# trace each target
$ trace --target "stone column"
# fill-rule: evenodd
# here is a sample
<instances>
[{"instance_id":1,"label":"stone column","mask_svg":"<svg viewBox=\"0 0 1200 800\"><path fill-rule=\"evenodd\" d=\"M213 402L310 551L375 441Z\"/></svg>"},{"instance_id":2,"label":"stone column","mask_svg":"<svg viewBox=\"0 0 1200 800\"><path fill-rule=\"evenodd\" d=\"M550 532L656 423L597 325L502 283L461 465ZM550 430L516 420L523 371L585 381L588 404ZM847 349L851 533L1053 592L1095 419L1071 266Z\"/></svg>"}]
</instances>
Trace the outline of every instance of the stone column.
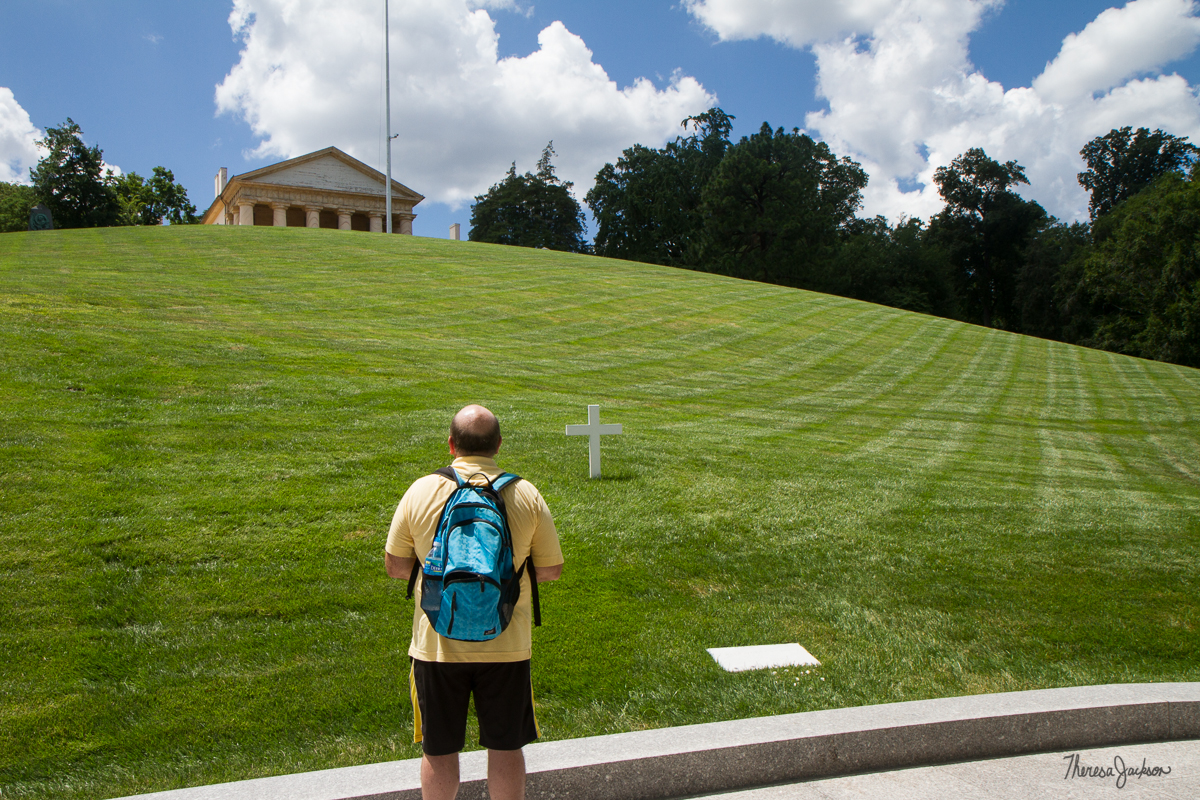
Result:
<instances>
[{"instance_id":1,"label":"stone column","mask_svg":"<svg viewBox=\"0 0 1200 800\"><path fill-rule=\"evenodd\" d=\"M273 211L273 226L278 227L287 227L287 222L286 213L289 205L285 203L272 203L271 207Z\"/></svg>"},{"instance_id":2,"label":"stone column","mask_svg":"<svg viewBox=\"0 0 1200 800\"><path fill-rule=\"evenodd\" d=\"M306 218L306 228L320 228L320 213L323 208L316 206L305 206Z\"/></svg>"},{"instance_id":3,"label":"stone column","mask_svg":"<svg viewBox=\"0 0 1200 800\"><path fill-rule=\"evenodd\" d=\"M384 219L382 214L376 213L369 214L370 224L370 232L375 233L380 233L384 231Z\"/></svg>"},{"instance_id":4,"label":"stone column","mask_svg":"<svg viewBox=\"0 0 1200 800\"><path fill-rule=\"evenodd\" d=\"M413 231L413 216L401 218L400 225L400 229L399 233L403 234L412 235Z\"/></svg>"},{"instance_id":5,"label":"stone column","mask_svg":"<svg viewBox=\"0 0 1200 800\"><path fill-rule=\"evenodd\" d=\"M254 223L254 203L242 201L238 203L239 212L238 215L238 224L243 226L248 225L252 226Z\"/></svg>"},{"instance_id":6,"label":"stone column","mask_svg":"<svg viewBox=\"0 0 1200 800\"><path fill-rule=\"evenodd\" d=\"M353 209L346 209L342 208L337 210L338 216L338 230L348 231L351 230L351 217L353 213Z\"/></svg>"}]
</instances>

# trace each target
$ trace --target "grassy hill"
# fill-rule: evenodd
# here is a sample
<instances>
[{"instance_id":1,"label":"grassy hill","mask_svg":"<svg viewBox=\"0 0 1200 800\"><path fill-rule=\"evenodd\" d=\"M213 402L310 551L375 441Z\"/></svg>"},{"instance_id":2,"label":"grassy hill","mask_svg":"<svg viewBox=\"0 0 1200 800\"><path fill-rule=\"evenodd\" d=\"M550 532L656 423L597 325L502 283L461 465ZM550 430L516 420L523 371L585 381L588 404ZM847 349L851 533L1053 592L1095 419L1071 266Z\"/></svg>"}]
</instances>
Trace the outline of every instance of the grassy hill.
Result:
<instances>
[{"instance_id":1,"label":"grassy hill","mask_svg":"<svg viewBox=\"0 0 1200 800\"><path fill-rule=\"evenodd\" d=\"M661 267L470 243L292 229L158 228L0 235L0 437L0 793L5 797L96 797L415 756L405 681L411 604L384 575L381 550L394 506L411 480L444 464L449 417L466 402L483 402L502 418L501 464L538 484L555 514L568 562L563 580L543 592L545 626L535 632L535 689L546 738L930 697L1110 682L1200 680L1200 373L826 296ZM799 641L825 663L820 669L724 674L704 647ZM588 402L626 433L604 439L604 480L588 481L585 439L564 437L564 425L585 422Z\"/></svg>"}]
</instances>

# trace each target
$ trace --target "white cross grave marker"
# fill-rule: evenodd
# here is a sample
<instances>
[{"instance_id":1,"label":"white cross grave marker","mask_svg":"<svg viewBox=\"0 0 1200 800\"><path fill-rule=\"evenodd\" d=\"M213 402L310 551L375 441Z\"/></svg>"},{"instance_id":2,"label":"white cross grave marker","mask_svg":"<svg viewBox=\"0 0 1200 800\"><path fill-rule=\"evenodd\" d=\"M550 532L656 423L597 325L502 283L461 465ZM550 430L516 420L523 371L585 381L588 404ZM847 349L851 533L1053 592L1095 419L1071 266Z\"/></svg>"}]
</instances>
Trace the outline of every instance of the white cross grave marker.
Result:
<instances>
[{"instance_id":1,"label":"white cross grave marker","mask_svg":"<svg viewBox=\"0 0 1200 800\"><path fill-rule=\"evenodd\" d=\"M612 424L600 425L599 420L599 405L588 405L588 423L584 425L566 425L566 436L589 436L589 460L590 478L601 478L600 455L600 435L622 434L622 424Z\"/></svg>"}]
</instances>

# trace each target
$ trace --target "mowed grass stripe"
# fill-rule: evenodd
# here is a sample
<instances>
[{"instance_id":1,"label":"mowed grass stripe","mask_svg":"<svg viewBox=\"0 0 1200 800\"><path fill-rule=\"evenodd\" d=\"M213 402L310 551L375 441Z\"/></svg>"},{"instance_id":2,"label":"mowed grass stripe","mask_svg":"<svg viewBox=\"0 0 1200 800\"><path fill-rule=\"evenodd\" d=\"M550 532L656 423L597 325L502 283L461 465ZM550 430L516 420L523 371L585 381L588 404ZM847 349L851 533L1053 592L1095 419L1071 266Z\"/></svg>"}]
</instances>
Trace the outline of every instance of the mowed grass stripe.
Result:
<instances>
[{"instance_id":1,"label":"mowed grass stripe","mask_svg":"<svg viewBox=\"0 0 1200 800\"><path fill-rule=\"evenodd\" d=\"M1121 681L1198 680L1200 395L1197 371L1119 357L836 298L667 268L471 243L300 230L173 228L0 235L0 442L0 578L0 794L16 797L97 797L414 756L404 682L411 605L381 573L380 550L393 507L410 481L445 462L446 420L467 401L491 405L504 421L503 465L535 481L554 510L569 563L562 581L547 588L534 668L540 719L549 738L965 693ZM819 670L723 674L703 648L800 640L825 663ZM604 440L604 481L587 481L586 444L561 432L593 403L626 433Z\"/></svg>"},{"instance_id":2,"label":"mowed grass stripe","mask_svg":"<svg viewBox=\"0 0 1200 800\"><path fill-rule=\"evenodd\" d=\"M1132 504L1155 503L1168 491L1161 478L1168 477L1162 469L1157 447L1146 433L1155 433L1165 425L1186 422L1173 414L1166 398L1159 394L1151 400L1147 395L1145 383L1132 381L1126 371L1124 360L1107 353L1111 372L1116 381L1115 390L1108 394L1121 402L1121 411L1113 412L1118 418L1138 423L1138 435L1124 426L1113 426L1101 440L1107 453L1118 465L1114 474L1133 477L1136 490L1127 496Z\"/></svg>"},{"instance_id":3,"label":"mowed grass stripe","mask_svg":"<svg viewBox=\"0 0 1200 800\"><path fill-rule=\"evenodd\" d=\"M858 330L858 323L864 311L849 307L827 307L815 304L800 315L798 320L784 323L769 321L740 335L735 345L722 352L718 369L700 367L699 371L671 370L678 373L672 384L664 384L662 370L650 371L642 377L644 381L631 387L639 396L658 395L724 404L729 397L752 388L767 391L781 384L791 387L794 376L835 357L839 353L869 335L869 331ZM824 324L821 328L799 328L808 335L797 334L798 324L819 316ZM775 319L787 317L776 312ZM878 319L875 328L886 321Z\"/></svg>"},{"instance_id":4,"label":"mowed grass stripe","mask_svg":"<svg viewBox=\"0 0 1200 800\"><path fill-rule=\"evenodd\" d=\"M779 347L788 347L792 341L797 322L822 313L823 307L803 309L800 319L781 324L776 319L787 315L791 308L774 309L775 319L764 313L758 321L753 316L744 322L730 324L726 318L740 318L738 302L714 312L692 313L680 319L657 316L637 333L650 335L650 341L631 342L630 351L652 353L654 357L626 359L620 363L635 376L644 372L651 377L674 374L710 389L741 381L747 374L751 380L762 380L766 377L748 371L746 361L766 359L775 366L779 363ZM715 351L721 351L716 363L729 366L722 371L709 370L698 376L683 368L692 359L705 356ZM597 368L608 368L622 359L623 351L610 351L611 343L604 349L611 354ZM643 391L655 391L655 382L644 386ZM740 354L743 361L736 360Z\"/></svg>"},{"instance_id":5,"label":"mowed grass stripe","mask_svg":"<svg viewBox=\"0 0 1200 800\"><path fill-rule=\"evenodd\" d=\"M923 374L921 385L926 393L917 397L916 408L892 418L895 427L876 438L868 441L846 455L854 460L881 453L891 457L893 448L900 449L906 457L915 458L916 462L913 466L927 469L940 464L954 451L958 450L963 436L969 427L968 423L957 418L955 411L947 407L954 398L965 392L976 393L972 383L983 364L988 363L995 343L995 339L986 339L981 348L948 350L936 369ZM954 343L964 335L965 328L957 327ZM918 430L923 434L915 445L913 436ZM956 376L949 382L945 382L948 375ZM971 359L963 365L964 356Z\"/></svg>"},{"instance_id":6,"label":"mowed grass stripe","mask_svg":"<svg viewBox=\"0 0 1200 800\"><path fill-rule=\"evenodd\" d=\"M929 385L923 381L923 370L936 359L945 358L947 342L952 338L952 329L928 321L908 333L893 349L881 352L877 358L857 374L836 384L829 385L816 392L784 400L786 406L809 407L820 402L822 397L828 397L831 407L819 422L811 426L817 431L824 429L842 434L846 431L854 431L860 436L871 436L871 431L894 424L894 410L901 408L907 410L921 402L914 393ZM932 333L939 327L943 327L940 336Z\"/></svg>"}]
</instances>

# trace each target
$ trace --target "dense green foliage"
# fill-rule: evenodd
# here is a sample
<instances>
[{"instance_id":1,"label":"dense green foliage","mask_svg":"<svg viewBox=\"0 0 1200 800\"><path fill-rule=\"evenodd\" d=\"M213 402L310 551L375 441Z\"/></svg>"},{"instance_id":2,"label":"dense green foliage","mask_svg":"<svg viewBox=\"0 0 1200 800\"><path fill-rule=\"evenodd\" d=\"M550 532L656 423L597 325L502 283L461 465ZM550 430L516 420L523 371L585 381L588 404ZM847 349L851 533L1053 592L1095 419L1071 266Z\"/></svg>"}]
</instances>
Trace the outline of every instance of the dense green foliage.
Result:
<instances>
[{"instance_id":1,"label":"dense green foliage","mask_svg":"<svg viewBox=\"0 0 1200 800\"><path fill-rule=\"evenodd\" d=\"M764 124L758 133L730 143L731 118L718 107L681 123L691 131L658 150L638 145L626 150L616 164L605 164L585 199L596 219L595 251L598 255L689 268L825 292L951 317L960 317L959 291L948 237L932 238L921 221L910 219L893 228L883 219L856 219L867 177L861 166L796 130L789 133Z\"/></svg>"},{"instance_id":2,"label":"dense green foliage","mask_svg":"<svg viewBox=\"0 0 1200 800\"><path fill-rule=\"evenodd\" d=\"M893 227L884 219L855 219L867 178L861 167L798 131L788 133L765 124L758 133L730 144L731 118L716 108L682 123L693 130L657 151L640 145L627 149L615 165L605 164L585 199L596 219L595 251L598 255L695 269L845 296L1027 334L1189 364L1200 344L1186 308L1193 291L1186 273L1160 260L1195 247L1200 231L1195 218L1170 211L1171 223L1138 225L1148 239L1128 247L1111 242L1092 255L1107 229L1105 218L1170 174L1179 182L1199 151L1184 139L1159 131L1118 129L1087 144L1081 153L1090 168L1078 178L1090 192L1096 231L1088 224L1063 224L1015 191L1029 181L1016 161L998 163L979 148L970 149L933 175L946 208L929 220L903 219ZM1111 250L1123 247L1119 268ZM1157 194L1148 203L1168 202Z\"/></svg>"},{"instance_id":3,"label":"dense green foliage","mask_svg":"<svg viewBox=\"0 0 1200 800\"><path fill-rule=\"evenodd\" d=\"M40 202L35 190L30 186L0 182L0 233L28 230L30 211Z\"/></svg>"},{"instance_id":4,"label":"dense green foliage","mask_svg":"<svg viewBox=\"0 0 1200 800\"><path fill-rule=\"evenodd\" d=\"M505 426L501 464L536 483L554 512L568 563L561 581L545 586L533 668L542 733L551 739L790 712L986 692L1122 682L1200 681L1200 372L824 295L676 269L520 248L298 228L174 226L0 234L0 453L0 794L5 798L95 798L415 756L405 680L412 604L384 574L381 551L394 507L409 482L445 463L449 416L468 401L491 406ZM723 673L703 648L800 641L825 664L819 669ZM563 435L564 425L583 421L589 402L625 431L604 441L604 480L587 480L587 442ZM902 236L887 239L907 259Z\"/></svg>"},{"instance_id":5,"label":"dense green foliage","mask_svg":"<svg viewBox=\"0 0 1200 800\"><path fill-rule=\"evenodd\" d=\"M760 131L730 146L702 190L700 215L704 223L700 241L699 262L709 271L783 285L799 285L823 268L861 204L861 189L868 183L866 174L857 163L836 157L827 145L797 131L772 130L765 122Z\"/></svg>"},{"instance_id":6,"label":"dense green foliage","mask_svg":"<svg viewBox=\"0 0 1200 800\"><path fill-rule=\"evenodd\" d=\"M103 227L121 225L191 224L197 222L196 208L189 202L185 188L176 182L172 172L161 166L155 167L149 181L134 171L117 176L104 168L103 151L97 146L88 147L83 141L80 126L69 118L62 126L48 128L45 139L38 142L49 151L31 171L32 197L50 207L55 228ZM17 227L18 206L26 203L31 195L27 193L13 194L14 209L7 208L4 194L0 192L0 230L26 230L28 209L24 211L26 222Z\"/></svg>"},{"instance_id":7,"label":"dense green foliage","mask_svg":"<svg viewBox=\"0 0 1200 800\"><path fill-rule=\"evenodd\" d=\"M589 249L584 237L585 223L582 209L571 193L572 182L561 182L554 173L552 158L555 154L551 141L545 148L537 166L536 174L517 175L515 162L504 180L494 185L484 196L477 196L473 205L468 239L472 241L573 252L584 252Z\"/></svg>"},{"instance_id":8,"label":"dense green foliage","mask_svg":"<svg viewBox=\"0 0 1200 800\"><path fill-rule=\"evenodd\" d=\"M585 199L596 219L595 252L600 255L659 264L684 266L783 285L817 287L817 276L830 274L831 259L842 234L853 224L867 178L859 164L833 154L827 145L795 130L789 133L764 123L760 132L730 144L731 117L716 108L681 123L693 130L657 151L640 145L627 149L615 165L605 164Z\"/></svg>"},{"instance_id":9,"label":"dense green foliage","mask_svg":"<svg viewBox=\"0 0 1200 800\"><path fill-rule=\"evenodd\" d=\"M584 198L596 221L595 251L599 255L647 263L690 267L699 261L698 247L704 230L704 219L700 212L703 191L728 149L732 119L718 107L683 121L682 126L694 128L691 135L677 138L658 151L638 144L624 151L616 165L606 164L597 175L595 184Z\"/></svg>"},{"instance_id":10,"label":"dense green foliage","mask_svg":"<svg viewBox=\"0 0 1200 800\"><path fill-rule=\"evenodd\" d=\"M1017 279L1024 253L1032 237L1048 216L1038 203L1024 200L1012 190L1016 184L1029 184L1022 169L1014 160L1001 164L988 157L982 149L970 149L947 167L937 168L933 179L946 206L932 221L930 235L945 247L956 274L961 301L970 319L978 319L984 326L1014 329Z\"/></svg>"},{"instance_id":11,"label":"dense green foliage","mask_svg":"<svg viewBox=\"0 0 1200 800\"><path fill-rule=\"evenodd\" d=\"M1089 210L1093 219L1111 211L1121 203L1149 186L1162 176L1172 172L1184 173L1200 151L1185 138L1176 137L1159 130L1152 132L1143 127L1134 132L1131 127L1123 127L1091 141L1080 151L1089 169L1078 175L1079 184L1090 191Z\"/></svg>"},{"instance_id":12,"label":"dense green foliage","mask_svg":"<svg viewBox=\"0 0 1200 800\"><path fill-rule=\"evenodd\" d=\"M1081 343L1089 336L1092 325L1090 307L1083 283L1082 259L1091 248L1091 232L1088 225L1081 223L1066 224L1056 221L1050 221L1031 236L1025 249L1016 280L1015 297L1011 313L1012 329L1038 337Z\"/></svg>"},{"instance_id":13,"label":"dense green foliage","mask_svg":"<svg viewBox=\"0 0 1200 800\"><path fill-rule=\"evenodd\" d=\"M51 211L55 228L71 228L112 226L118 223L121 207L117 192L103 173L103 154L99 146L88 147L82 140L82 129L69 117L61 126L48 128L44 139L37 143L49 151L31 171L32 183L39 197Z\"/></svg>"},{"instance_id":14,"label":"dense green foliage","mask_svg":"<svg viewBox=\"0 0 1200 800\"><path fill-rule=\"evenodd\" d=\"M851 221L821 283L822 291L899 308L951 318L959 318L959 302L953 265L946 248L930 237L919 219L910 218L893 227L882 217Z\"/></svg>"},{"instance_id":15,"label":"dense green foliage","mask_svg":"<svg viewBox=\"0 0 1200 800\"><path fill-rule=\"evenodd\" d=\"M1095 324L1094 343L1103 349L1192 366L1200 366L1200 183L1169 173L1149 188L1120 205L1096 223L1096 246L1084 262L1085 286L1092 299Z\"/></svg>"},{"instance_id":16,"label":"dense green foliage","mask_svg":"<svg viewBox=\"0 0 1200 800\"><path fill-rule=\"evenodd\" d=\"M166 222L173 224L197 224L196 208L189 201L184 187L176 182L171 171L159 166L154 168L152 177L148 181L135 172L126 173L110 181L117 193L121 206L119 221L121 225L160 225Z\"/></svg>"}]
</instances>

